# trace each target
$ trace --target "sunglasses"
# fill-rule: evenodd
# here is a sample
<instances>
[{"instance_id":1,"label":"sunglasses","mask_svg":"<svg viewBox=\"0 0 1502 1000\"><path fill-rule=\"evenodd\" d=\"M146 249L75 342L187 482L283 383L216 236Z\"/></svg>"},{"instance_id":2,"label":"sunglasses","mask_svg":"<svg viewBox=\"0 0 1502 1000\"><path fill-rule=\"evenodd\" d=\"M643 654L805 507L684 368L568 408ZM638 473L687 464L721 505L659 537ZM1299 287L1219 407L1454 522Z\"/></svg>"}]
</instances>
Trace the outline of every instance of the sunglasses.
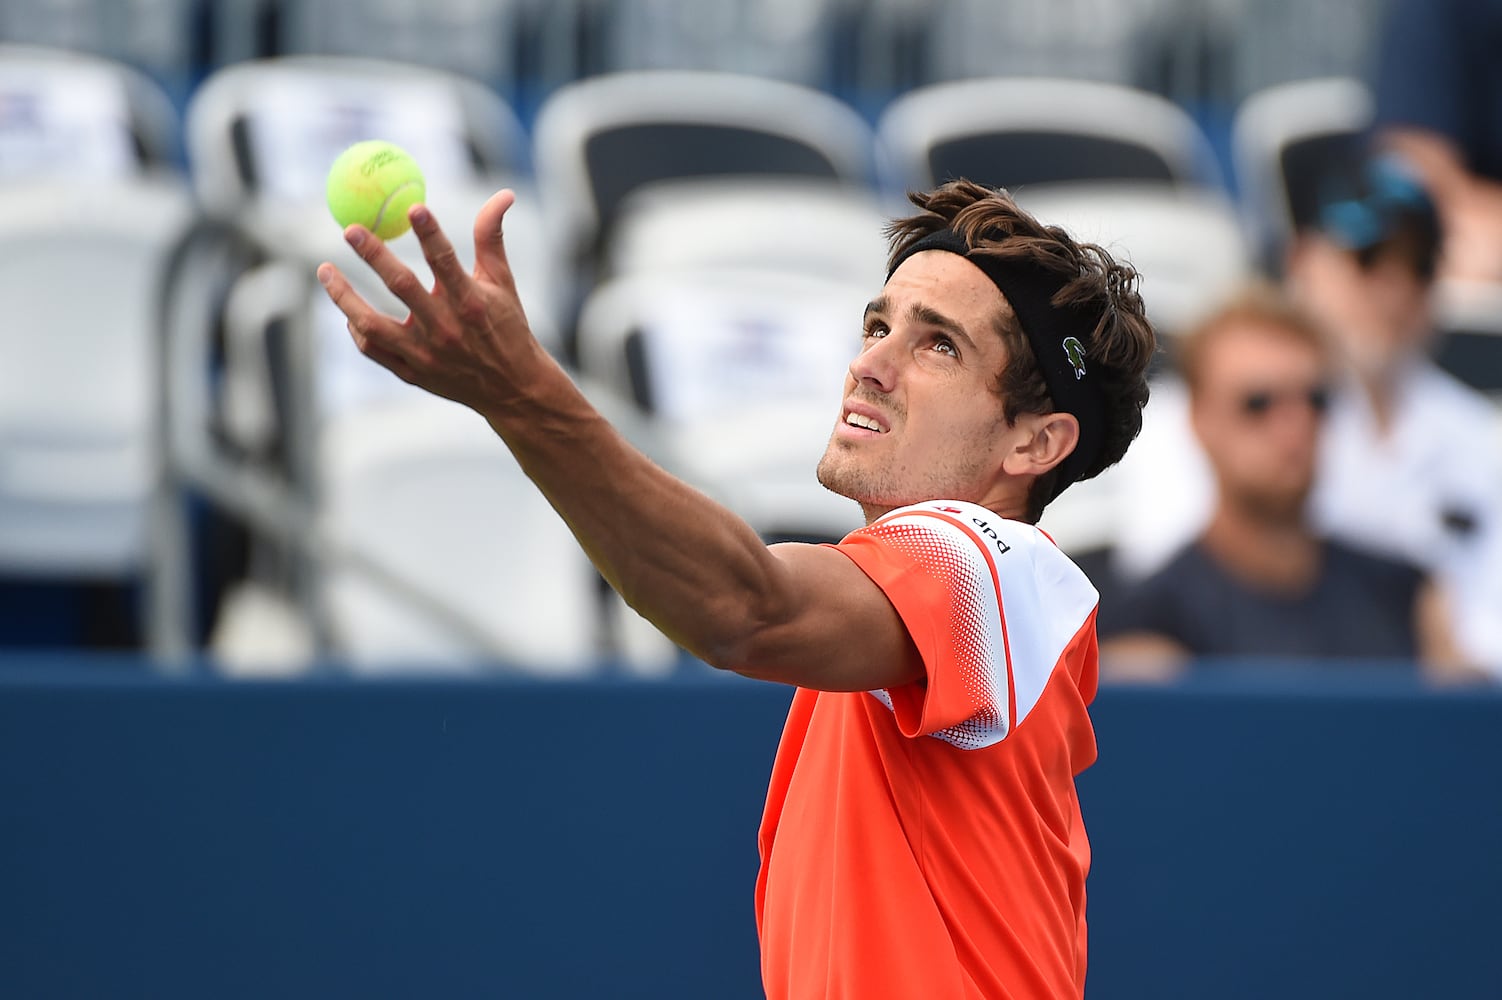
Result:
<instances>
[{"instance_id":1,"label":"sunglasses","mask_svg":"<svg viewBox=\"0 0 1502 1000\"><path fill-rule=\"evenodd\" d=\"M1305 388L1275 390L1271 389L1254 390L1243 395L1239 401L1239 409L1247 417L1257 419L1265 417L1277 406L1287 402L1304 402L1316 416L1321 416L1328 410L1330 403L1330 392L1327 386L1317 385Z\"/></svg>"}]
</instances>

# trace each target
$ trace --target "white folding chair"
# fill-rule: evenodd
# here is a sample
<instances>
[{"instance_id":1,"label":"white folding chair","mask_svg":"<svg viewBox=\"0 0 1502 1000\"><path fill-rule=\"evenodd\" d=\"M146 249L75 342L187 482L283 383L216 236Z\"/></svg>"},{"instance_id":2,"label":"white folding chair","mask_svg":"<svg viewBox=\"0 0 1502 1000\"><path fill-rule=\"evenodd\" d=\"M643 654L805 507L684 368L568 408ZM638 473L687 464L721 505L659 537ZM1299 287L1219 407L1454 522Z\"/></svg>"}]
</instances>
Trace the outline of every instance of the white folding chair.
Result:
<instances>
[{"instance_id":1,"label":"white folding chair","mask_svg":"<svg viewBox=\"0 0 1502 1000\"><path fill-rule=\"evenodd\" d=\"M579 323L580 366L584 376L636 408L642 419L634 439L664 466L731 507L767 537L837 538L861 524L857 505L822 489L814 473L838 415L843 379L859 344L860 316L874 285L772 271L723 268L636 273L605 283L586 301Z\"/></svg>"},{"instance_id":2,"label":"white folding chair","mask_svg":"<svg viewBox=\"0 0 1502 1000\"><path fill-rule=\"evenodd\" d=\"M259 213L282 203L322 202L326 171L340 151L355 141L380 137L406 148L422 166L432 194L452 185L473 183L490 176L510 176L527 173L525 133L513 109L493 91L478 82L447 71L392 62L331 56L274 58L239 63L214 72L196 90L185 111L187 148L196 190L209 212L232 217L254 202Z\"/></svg>"},{"instance_id":3,"label":"white folding chair","mask_svg":"<svg viewBox=\"0 0 1502 1000\"><path fill-rule=\"evenodd\" d=\"M185 184L158 177L119 181L14 182L0 186L0 301L5 304L5 322L0 324L0 532L0 567L37 577L122 579L141 575L148 561L147 502L161 472L154 431L160 399L158 297L169 253L193 219L193 202Z\"/></svg>"},{"instance_id":4,"label":"white folding chair","mask_svg":"<svg viewBox=\"0 0 1502 1000\"><path fill-rule=\"evenodd\" d=\"M1275 271L1291 237L1300 226L1313 220L1319 201L1318 183L1330 168L1357 149L1373 119L1374 103L1368 86L1357 78L1329 77L1278 84L1253 93L1237 107L1232 127L1232 148L1244 223L1265 262Z\"/></svg>"},{"instance_id":5,"label":"white folding chair","mask_svg":"<svg viewBox=\"0 0 1502 1000\"><path fill-rule=\"evenodd\" d=\"M882 113L877 124L878 157L885 188L896 191L928 188L946 180L963 177L985 184L1016 190L1032 184L1089 181L1135 180L1217 187L1222 183L1212 148L1200 127L1188 113L1161 96L1117 84L1067 79L998 77L926 85L897 98Z\"/></svg>"},{"instance_id":6,"label":"white folding chair","mask_svg":"<svg viewBox=\"0 0 1502 1000\"><path fill-rule=\"evenodd\" d=\"M546 212L570 264L592 270L594 257L627 196L650 183L692 178L791 176L866 186L870 180L871 131L858 113L832 96L800 85L730 73L648 71L605 75L572 83L554 92L539 109L534 128L536 175Z\"/></svg>"},{"instance_id":7,"label":"white folding chair","mask_svg":"<svg viewBox=\"0 0 1502 1000\"><path fill-rule=\"evenodd\" d=\"M334 259L387 309L400 308L345 246L325 204L326 171L342 149L359 139L378 138L397 143L411 153L424 171L429 203L468 269L473 264L471 223L482 202L502 186L517 188L518 204L507 217L507 245L515 275L539 339L556 348L561 338L555 305L562 296L552 263L556 256L528 183L525 135L516 114L492 90L470 79L436 69L360 59L307 57L270 59L233 65L211 75L193 96L186 113L191 172L199 198L209 213L243 228L272 255L311 268L321 259ZM388 245L426 280L431 278L415 237L405 236ZM329 306L318 326L329 327Z\"/></svg>"},{"instance_id":8,"label":"white folding chair","mask_svg":"<svg viewBox=\"0 0 1502 1000\"><path fill-rule=\"evenodd\" d=\"M1099 245L1134 266L1141 276L1140 289L1149 315L1160 334L1172 339L1231 295L1253 275L1254 262L1234 204L1227 195L1214 190L1142 184L1079 184L1035 186L1018 193L1018 204L1048 224L1059 225L1078 240Z\"/></svg>"},{"instance_id":9,"label":"white folding chair","mask_svg":"<svg viewBox=\"0 0 1502 1000\"><path fill-rule=\"evenodd\" d=\"M466 409L434 397L415 395L406 400L369 408L331 424L320 443L318 524L329 544L320 572L320 593L330 625L333 653L361 671L409 669L511 669L551 676L581 676L598 670L603 652L598 578L570 532L481 417Z\"/></svg>"},{"instance_id":10,"label":"white folding chair","mask_svg":"<svg viewBox=\"0 0 1502 1000\"><path fill-rule=\"evenodd\" d=\"M764 180L735 178L669 182L644 187L624 200L606 252L608 273L616 275L638 272L710 267L776 269L859 282L879 283L884 273L887 251L884 228L890 216L872 192L829 182L782 178Z\"/></svg>"},{"instance_id":11,"label":"white folding chair","mask_svg":"<svg viewBox=\"0 0 1502 1000\"><path fill-rule=\"evenodd\" d=\"M181 144L178 115L164 90L139 70L111 59L64 50L20 45L0 45L0 179L95 178L105 180L133 177L146 173L178 173Z\"/></svg>"}]
</instances>

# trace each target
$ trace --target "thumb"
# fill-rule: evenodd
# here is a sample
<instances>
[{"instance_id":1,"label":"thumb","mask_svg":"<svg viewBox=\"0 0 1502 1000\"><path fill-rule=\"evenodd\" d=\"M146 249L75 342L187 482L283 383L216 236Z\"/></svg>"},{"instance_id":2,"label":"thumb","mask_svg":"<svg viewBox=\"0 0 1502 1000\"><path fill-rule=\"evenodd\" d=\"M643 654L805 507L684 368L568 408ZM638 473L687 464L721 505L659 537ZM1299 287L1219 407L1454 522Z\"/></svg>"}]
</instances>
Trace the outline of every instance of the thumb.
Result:
<instances>
[{"instance_id":1,"label":"thumb","mask_svg":"<svg viewBox=\"0 0 1502 1000\"><path fill-rule=\"evenodd\" d=\"M510 279L510 271L504 246L502 227L504 215L515 201L515 192L509 189L502 189L488 199L478 212L474 225L475 258L476 276L499 282Z\"/></svg>"}]
</instances>

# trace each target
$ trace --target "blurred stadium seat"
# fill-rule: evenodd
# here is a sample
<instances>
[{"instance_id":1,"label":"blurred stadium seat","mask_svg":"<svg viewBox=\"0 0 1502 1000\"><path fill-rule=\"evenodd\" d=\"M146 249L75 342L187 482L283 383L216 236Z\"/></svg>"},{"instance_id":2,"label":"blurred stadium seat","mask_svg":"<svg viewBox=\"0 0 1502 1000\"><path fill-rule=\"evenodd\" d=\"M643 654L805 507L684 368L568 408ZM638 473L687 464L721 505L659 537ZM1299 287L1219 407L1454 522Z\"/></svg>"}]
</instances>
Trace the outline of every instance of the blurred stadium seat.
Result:
<instances>
[{"instance_id":1,"label":"blurred stadium seat","mask_svg":"<svg viewBox=\"0 0 1502 1000\"><path fill-rule=\"evenodd\" d=\"M256 214L273 211L281 204L323 203L326 169L341 150L359 139L383 138L403 146L419 160L436 195L453 183L479 182L492 176L526 175L528 168L525 132L515 113L494 91L473 80L443 70L387 61L337 57L286 57L240 63L213 73L196 91L185 112L189 160L196 187L207 211L230 217L257 200Z\"/></svg>"},{"instance_id":2,"label":"blurred stadium seat","mask_svg":"<svg viewBox=\"0 0 1502 1000\"><path fill-rule=\"evenodd\" d=\"M557 345L560 330L549 305L559 298L550 266L554 256L527 181L526 137L515 115L495 91L458 74L412 64L313 55L236 63L212 74L196 92L186 111L192 181L211 224L196 230L168 287L168 390L174 425L165 447L183 490L205 495L215 510L249 529L252 570L243 587L232 582L229 597L239 607L246 587L258 587L262 606L281 605L305 619L314 646L322 649L330 634L315 605L320 555L297 536L318 516L319 449L326 429L348 416L416 393L351 348L344 320L313 280L321 260L335 261L369 301L391 312L403 309L345 243L325 204L325 176L332 159L351 141L378 136L402 143L420 160L429 184L428 202L451 236L464 267L474 262L470 222L483 200L503 185L518 189L519 202L507 216L508 251L535 330L544 344ZM191 586L170 563L186 559L182 505L169 497L159 507L166 544L157 569L174 580L179 603ZM390 248L427 282L431 277L415 237L391 240ZM182 649L182 612L158 607L165 644Z\"/></svg>"},{"instance_id":3,"label":"blurred stadium seat","mask_svg":"<svg viewBox=\"0 0 1502 1000\"><path fill-rule=\"evenodd\" d=\"M715 178L700 181L683 180L645 186L624 199L605 255L608 274L723 266L775 269L855 281L878 282L886 270L885 225L891 215L869 190L817 180L778 178L768 180Z\"/></svg>"},{"instance_id":4,"label":"blurred stadium seat","mask_svg":"<svg viewBox=\"0 0 1502 1000\"><path fill-rule=\"evenodd\" d=\"M342 239L340 227L322 211L307 210L302 229L271 244L239 231L239 238L214 237L181 255L186 260L169 290L166 363L170 433L164 445L180 490L205 496L215 510L247 527L254 566L244 583L231 585L231 601L253 594L259 607L279 607L302 620L314 653L329 652L336 636L318 601L318 583L333 557L321 547L322 488L330 454L324 440L334 429L369 419L423 395L365 358L351 344L344 319L317 285L313 272L321 259L335 262L368 301L393 314L404 309ZM508 247L524 296L547 299L538 282L547 260L534 200L528 199L508 212ZM168 497L161 506L163 544L158 570L177 581L176 602L190 601L178 563L186 557L181 499ZM467 267L474 260L466 222L478 203L461 207L452 194L434 201L435 214L449 208L456 250ZM164 642L178 650L184 648L182 611L162 606ZM431 280L414 237L392 247L426 281ZM550 333L545 306L528 308L545 344ZM212 263L214 253L228 256L222 267ZM242 625L231 630L234 635L254 635ZM221 655L234 658L239 652L222 648Z\"/></svg>"},{"instance_id":5,"label":"blurred stadium seat","mask_svg":"<svg viewBox=\"0 0 1502 1000\"><path fill-rule=\"evenodd\" d=\"M1254 264L1233 200L1223 192L1212 189L1126 182L1113 184L1083 183L1031 186L1018 191L1019 204L1050 224L1060 225L1078 239L1099 244L1114 255L1134 265L1141 276L1141 289L1150 319L1168 341L1234 293L1254 273ZM1171 342L1160 345L1171 350Z\"/></svg>"},{"instance_id":6,"label":"blurred stadium seat","mask_svg":"<svg viewBox=\"0 0 1502 1000\"><path fill-rule=\"evenodd\" d=\"M166 92L146 75L124 62L67 50L23 45L0 45L0 178L33 177L121 178L153 172L176 173L181 171L181 127L178 114Z\"/></svg>"},{"instance_id":7,"label":"blurred stadium seat","mask_svg":"<svg viewBox=\"0 0 1502 1000\"><path fill-rule=\"evenodd\" d=\"M336 57L290 57L241 63L216 72L196 92L186 111L191 173L201 202L210 214L245 229L271 253L287 256L311 266L344 248L324 202L327 167L348 144L364 138L383 138L406 147L423 167L432 208L453 237L466 266L473 260L468 224L481 203L504 185L518 189L520 203L507 221L516 273L540 339L556 347L560 337L553 307L563 293L550 265L554 255L542 229L528 182L530 170L525 132L515 113L494 91L460 75L413 65ZM426 273L415 238L392 242L392 247L411 265Z\"/></svg>"},{"instance_id":8,"label":"blurred stadium seat","mask_svg":"<svg viewBox=\"0 0 1502 1000\"><path fill-rule=\"evenodd\" d=\"M773 270L720 267L636 272L602 284L586 301L579 322L580 367L583 375L642 417L632 438L661 464L734 509L767 538L838 538L861 523L854 503L823 490L813 474L837 417L845 371L858 348L862 311L874 285L869 281L849 282Z\"/></svg>"},{"instance_id":9,"label":"blurred stadium seat","mask_svg":"<svg viewBox=\"0 0 1502 1000\"><path fill-rule=\"evenodd\" d=\"M0 45L0 294L8 319L0 333L6 360L0 374L0 580L12 581L0 619L0 641L84 641L113 645L137 643L145 629L134 595L149 576L148 500L162 473L154 444L159 398L156 304L171 249L193 218L192 198L180 170L179 122L164 89L139 70L105 57L37 46ZM77 623L60 629L35 625L46 618Z\"/></svg>"},{"instance_id":10,"label":"blurred stadium seat","mask_svg":"<svg viewBox=\"0 0 1502 1000\"><path fill-rule=\"evenodd\" d=\"M1244 223L1265 268L1277 274L1281 269L1281 257L1297 228L1313 219L1319 202L1319 182L1335 164L1357 152L1373 116L1373 102L1368 86L1360 80L1347 77L1332 77L1278 84L1248 96L1236 109L1233 125L1232 146Z\"/></svg>"},{"instance_id":11,"label":"blurred stadium seat","mask_svg":"<svg viewBox=\"0 0 1502 1000\"><path fill-rule=\"evenodd\" d=\"M682 178L791 176L870 186L871 135L867 124L851 107L820 91L779 81L726 73L651 71L608 75L572 83L553 93L539 109L534 130L536 176L549 224L564 251L564 266L577 275L580 299L597 278L599 257L625 197L647 184Z\"/></svg>"},{"instance_id":12,"label":"blurred stadium seat","mask_svg":"<svg viewBox=\"0 0 1502 1000\"><path fill-rule=\"evenodd\" d=\"M470 669L486 662L544 675L577 676L595 671L608 647L600 631L601 592L594 570L566 527L481 417L448 401L416 393L333 420L320 439L318 525L330 542L329 558L320 559L319 594L328 616L332 654L361 670Z\"/></svg>"},{"instance_id":13,"label":"blurred stadium seat","mask_svg":"<svg viewBox=\"0 0 1502 1000\"><path fill-rule=\"evenodd\" d=\"M894 190L922 189L951 178L967 177L978 182L1016 190L1032 184L1078 181L1135 180L1217 187L1223 183L1209 141L1189 114L1161 96L1115 84L1050 78L994 78L927 85L913 90L891 102L877 122L880 163L886 188Z\"/></svg>"},{"instance_id":14,"label":"blurred stadium seat","mask_svg":"<svg viewBox=\"0 0 1502 1000\"><path fill-rule=\"evenodd\" d=\"M0 329L0 513L0 574L46 579L142 580L149 562L148 501L161 473L154 441L159 402L157 301L169 254L192 220L192 201L185 184L163 177L115 180L8 182L0 187L0 298L7 318Z\"/></svg>"}]
</instances>

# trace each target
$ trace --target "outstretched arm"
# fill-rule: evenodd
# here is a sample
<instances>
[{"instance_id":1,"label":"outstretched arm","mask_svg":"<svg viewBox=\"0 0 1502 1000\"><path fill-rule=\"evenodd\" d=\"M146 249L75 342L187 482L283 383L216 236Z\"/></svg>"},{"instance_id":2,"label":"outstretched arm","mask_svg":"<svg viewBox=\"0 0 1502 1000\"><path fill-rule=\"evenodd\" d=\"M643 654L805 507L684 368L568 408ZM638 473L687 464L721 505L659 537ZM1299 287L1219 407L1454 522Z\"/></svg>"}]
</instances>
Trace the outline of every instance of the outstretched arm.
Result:
<instances>
[{"instance_id":1,"label":"outstretched arm","mask_svg":"<svg viewBox=\"0 0 1502 1000\"><path fill-rule=\"evenodd\" d=\"M790 544L767 547L748 524L652 463L603 419L530 332L507 262L501 226L515 195L503 190L486 203L475 220L475 270L465 274L449 241L424 205L413 207L410 218L436 281L431 291L380 241L360 226L349 227L345 238L411 312L404 321L381 314L361 298L333 264L320 264L318 278L343 313L358 349L406 381L470 407L486 419L570 528L601 573L629 604L688 651L715 666L770 680L829 690L858 690L895 686L921 677L920 659L898 615L881 590L849 559L829 547Z\"/></svg>"}]
</instances>

